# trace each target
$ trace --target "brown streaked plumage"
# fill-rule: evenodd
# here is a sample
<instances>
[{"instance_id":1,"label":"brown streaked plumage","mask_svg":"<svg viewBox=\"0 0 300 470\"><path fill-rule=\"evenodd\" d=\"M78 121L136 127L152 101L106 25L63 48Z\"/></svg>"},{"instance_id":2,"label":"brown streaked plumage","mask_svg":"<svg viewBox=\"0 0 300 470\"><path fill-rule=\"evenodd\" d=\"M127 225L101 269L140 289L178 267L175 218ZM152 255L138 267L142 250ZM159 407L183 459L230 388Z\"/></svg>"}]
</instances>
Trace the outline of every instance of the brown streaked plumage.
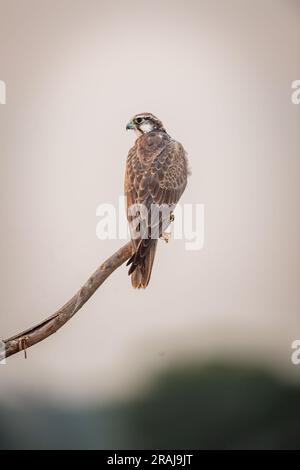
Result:
<instances>
[{"instance_id":1,"label":"brown streaked plumage","mask_svg":"<svg viewBox=\"0 0 300 470\"><path fill-rule=\"evenodd\" d=\"M127 207L127 216L129 224L132 224L134 218L129 209L136 204L143 204L149 213L153 204L166 205L173 211L187 184L188 166L186 153L182 145L169 136L160 120L150 113L142 113L135 116L127 125L127 129L134 129L138 137L134 145L130 150L127 158L125 178L125 192ZM171 222L169 216L160 215L160 219L154 217L150 220L138 212L134 217L138 216L139 227L144 235L132 239L135 250L134 254L126 264L130 264L129 274L131 274L132 285L136 288L146 288L149 282L157 245L157 237L153 238L153 229L156 224L159 237Z\"/></svg>"}]
</instances>

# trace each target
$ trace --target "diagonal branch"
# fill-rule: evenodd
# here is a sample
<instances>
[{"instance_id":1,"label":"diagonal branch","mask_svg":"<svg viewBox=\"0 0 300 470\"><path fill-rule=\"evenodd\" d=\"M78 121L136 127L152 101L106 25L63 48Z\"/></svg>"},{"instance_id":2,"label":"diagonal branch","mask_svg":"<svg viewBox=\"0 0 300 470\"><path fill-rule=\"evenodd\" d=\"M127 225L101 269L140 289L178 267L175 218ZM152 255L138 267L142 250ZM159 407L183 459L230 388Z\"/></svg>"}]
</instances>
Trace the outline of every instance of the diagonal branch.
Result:
<instances>
[{"instance_id":1,"label":"diagonal branch","mask_svg":"<svg viewBox=\"0 0 300 470\"><path fill-rule=\"evenodd\" d=\"M72 318L89 299L108 277L127 260L132 256L133 252L132 242L130 241L116 252L101 265L90 277L87 281L71 299L67 303L51 316L40 323L10 338L4 340L5 348L5 356L0 354L0 361L21 351L24 350L26 355L26 349L43 340L54 333Z\"/></svg>"}]
</instances>

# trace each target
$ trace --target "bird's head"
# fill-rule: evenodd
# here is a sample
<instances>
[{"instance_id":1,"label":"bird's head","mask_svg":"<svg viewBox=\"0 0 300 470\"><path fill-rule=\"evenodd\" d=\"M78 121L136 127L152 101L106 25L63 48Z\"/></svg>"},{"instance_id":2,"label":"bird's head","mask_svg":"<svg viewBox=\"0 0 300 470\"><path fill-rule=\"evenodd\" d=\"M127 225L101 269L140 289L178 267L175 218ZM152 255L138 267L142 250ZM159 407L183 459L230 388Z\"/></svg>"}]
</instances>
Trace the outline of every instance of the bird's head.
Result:
<instances>
[{"instance_id":1,"label":"bird's head","mask_svg":"<svg viewBox=\"0 0 300 470\"><path fill-rule=\"evenodd\" d=\"M127 125L125 130L132 129L136 132L138 137L144 134L157 130L165 131L164 127L161 121L151 113L141 113L134 116Z\"/></svg>"}]
</instances>

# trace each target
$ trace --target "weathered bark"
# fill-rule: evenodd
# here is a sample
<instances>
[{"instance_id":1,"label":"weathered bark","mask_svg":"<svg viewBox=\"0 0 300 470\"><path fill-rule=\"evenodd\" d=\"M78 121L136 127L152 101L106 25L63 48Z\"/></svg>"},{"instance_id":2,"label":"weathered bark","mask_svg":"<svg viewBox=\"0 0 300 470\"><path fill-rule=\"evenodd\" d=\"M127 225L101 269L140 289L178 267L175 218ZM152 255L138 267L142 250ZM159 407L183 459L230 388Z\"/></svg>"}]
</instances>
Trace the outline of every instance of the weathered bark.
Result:
<instances>
[{"instance_id":1,"label":"weathered bark","mask_svg":"<svg viewBox=\"0 0 300 470\"><path fill-rule=\"evenodd\" d=\"M13 355L23 350L25 351L25 357L28 348L41 341L53 334L72 318L111 274L127 260L132 256L133 252L132 242L130 241L116 252L101 265L90 277L87 281L73 297L62 307L50 317L38 324L10 338L4 340L5 346L5 358ZM1 355L0 361L4 359L4 354Z\"/></svg>"}]
</instances>

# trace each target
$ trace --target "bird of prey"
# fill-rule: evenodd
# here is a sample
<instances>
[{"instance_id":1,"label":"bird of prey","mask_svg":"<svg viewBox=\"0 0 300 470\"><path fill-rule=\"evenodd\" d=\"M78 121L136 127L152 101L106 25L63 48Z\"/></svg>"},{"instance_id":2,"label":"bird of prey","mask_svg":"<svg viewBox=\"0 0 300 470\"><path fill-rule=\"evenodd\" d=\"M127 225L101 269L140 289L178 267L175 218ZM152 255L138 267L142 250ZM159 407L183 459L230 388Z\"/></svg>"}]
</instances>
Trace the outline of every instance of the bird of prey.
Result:
<instances>
[{"instance_id":1,"label":"bird of prey","mask_svg":"<svg viewBox=\"0 0 300 470\"><path fill-rule=\"evenodd\" d=\"M174 218L173 211L187 185L188 168L187 155L182 145L168 135L162 122L151 113L142 113L134 116L127 125L126 129L133 129L137 137L134 145L129 151L126 163L125 182L125 194L127 210L127 217L130 227L134 253L127 263L130 267L129 272L131 279L134 288L146 288L149 282L156 250L158 238L164 238L164 231Z\"/></svg>"}]
</instances>

